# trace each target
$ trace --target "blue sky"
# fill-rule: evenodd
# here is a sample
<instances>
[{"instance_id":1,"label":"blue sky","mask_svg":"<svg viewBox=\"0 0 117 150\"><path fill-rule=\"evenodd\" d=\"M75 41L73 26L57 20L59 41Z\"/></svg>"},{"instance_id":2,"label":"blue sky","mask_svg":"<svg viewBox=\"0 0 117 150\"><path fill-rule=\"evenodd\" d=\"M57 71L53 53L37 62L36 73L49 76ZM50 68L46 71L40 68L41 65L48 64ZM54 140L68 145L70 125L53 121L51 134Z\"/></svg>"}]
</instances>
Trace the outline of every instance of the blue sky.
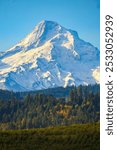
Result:
<instances>
[{"instance_id":1,"label":"blue sky","mask_svg":"<svg viewBox=\"0 0 117 150\"><path fill-rule=\"evenodd\" d=\"M99 48L100 40L99 41L100 33L100 13L100 9L99 0L0 0L0 51L2 51L11 47L15 44L21 40L29 33L30 33L37 23L44 19L45 20L49 20L58 22L58 23L67 28L72 29L77 31L80 37L81 38L86 41L91 43L95 46Z\"/></svg>"}]
</instances>

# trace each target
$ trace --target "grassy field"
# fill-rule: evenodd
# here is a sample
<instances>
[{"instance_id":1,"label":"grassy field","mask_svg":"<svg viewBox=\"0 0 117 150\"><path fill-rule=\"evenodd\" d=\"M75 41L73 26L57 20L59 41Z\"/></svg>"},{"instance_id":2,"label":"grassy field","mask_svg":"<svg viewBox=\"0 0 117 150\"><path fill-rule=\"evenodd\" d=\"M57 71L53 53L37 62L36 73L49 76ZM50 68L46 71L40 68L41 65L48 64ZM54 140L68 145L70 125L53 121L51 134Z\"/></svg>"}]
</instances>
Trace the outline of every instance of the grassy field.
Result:
<instances>
[{"instance_id":1,"label":"grassy field","mask_svg":"<svg viewBox=\"0 0 117 150\"><path fill-rule=\"evenodd\" d=\"M94 123L96 124L80 124L76 125L64 126L54 127L37 129L21 130L16 130L0 131L0 150L99 150L100 148L100 138L99 123Z\"/></svg>"}]
</instances>

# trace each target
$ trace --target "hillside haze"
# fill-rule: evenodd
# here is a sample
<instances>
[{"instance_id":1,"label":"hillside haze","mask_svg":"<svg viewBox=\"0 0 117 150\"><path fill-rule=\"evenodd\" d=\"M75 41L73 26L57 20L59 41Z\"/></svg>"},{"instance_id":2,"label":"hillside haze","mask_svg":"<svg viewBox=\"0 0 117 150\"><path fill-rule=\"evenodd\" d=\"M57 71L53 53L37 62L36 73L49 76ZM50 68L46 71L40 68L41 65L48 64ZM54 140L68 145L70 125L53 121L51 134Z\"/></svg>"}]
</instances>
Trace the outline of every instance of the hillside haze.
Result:
<instances>
[{"instance_id":1,"label":"hillside haze","mask_svg":"<svg viewBox=\"0 0 117 150\"><path fill-rule=\"evenodd\" d=\"M52 21L47 21L43 20L37 25L31 33L27 35L24 39L14 46L4 52L0 53L0 89L4 89L16 91L24 91L37 90L51 88L55 87L77 86L81 84L93 84L99 81L99 58L100 53L98 49L89 43L84 41L80 39L77 32L63 27L57 23Z\"/></svg>"}]
</instances>

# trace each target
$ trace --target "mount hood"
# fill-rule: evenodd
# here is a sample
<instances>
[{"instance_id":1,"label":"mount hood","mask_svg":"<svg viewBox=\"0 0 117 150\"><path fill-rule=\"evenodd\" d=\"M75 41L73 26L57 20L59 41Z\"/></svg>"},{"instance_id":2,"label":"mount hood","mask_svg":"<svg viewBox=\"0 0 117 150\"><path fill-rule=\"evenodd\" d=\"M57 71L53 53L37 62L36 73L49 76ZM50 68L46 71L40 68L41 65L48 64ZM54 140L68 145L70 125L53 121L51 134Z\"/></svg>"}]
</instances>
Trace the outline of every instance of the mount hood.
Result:
<instances>
[{"instance_id":1,"label":"mount hood","mask_svg":"<svg viewBox=\"0 0 117 150\"><path fill-rule=\"evenodd\" d=\"M62 87L84 84L93 84L99 81L99 61L100 53L98 49L91 44L83 40L79 37L77 32L63 27L57 23L52 21L47 21L43 20L37 25L31 33L27 35L24 39L14 46L4 52L0 53L0 89L4 89L16 91L25 91L45 89L50 88L64 86Z\"/></svg>"}]
</instances>

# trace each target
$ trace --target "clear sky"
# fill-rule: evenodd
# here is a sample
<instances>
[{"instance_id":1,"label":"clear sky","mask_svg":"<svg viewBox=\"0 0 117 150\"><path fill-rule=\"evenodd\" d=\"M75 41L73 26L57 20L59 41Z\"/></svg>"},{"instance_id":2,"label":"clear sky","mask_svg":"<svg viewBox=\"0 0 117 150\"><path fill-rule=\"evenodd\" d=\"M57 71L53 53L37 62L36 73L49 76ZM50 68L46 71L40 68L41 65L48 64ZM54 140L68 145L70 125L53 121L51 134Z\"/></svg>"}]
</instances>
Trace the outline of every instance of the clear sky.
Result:
<instances>
[{"instance_id":1,"label":"clear sky","mask_svg":"<svg viewBox=\"0 0 117 150\"><path fill-rule=\"evenodd\" d=\"M100 31L100 5L99 0L0 0L0 51L2 51L11 47L15 44L21 40L29 33L30 33L37 23L44 19L45 20L49 20L58 22L58 23L67 28L75 30L78 32L80 38L86 41L91 43L95 46L99 48L100 40L99 41Z\"/></svg>"}]
</instances>

